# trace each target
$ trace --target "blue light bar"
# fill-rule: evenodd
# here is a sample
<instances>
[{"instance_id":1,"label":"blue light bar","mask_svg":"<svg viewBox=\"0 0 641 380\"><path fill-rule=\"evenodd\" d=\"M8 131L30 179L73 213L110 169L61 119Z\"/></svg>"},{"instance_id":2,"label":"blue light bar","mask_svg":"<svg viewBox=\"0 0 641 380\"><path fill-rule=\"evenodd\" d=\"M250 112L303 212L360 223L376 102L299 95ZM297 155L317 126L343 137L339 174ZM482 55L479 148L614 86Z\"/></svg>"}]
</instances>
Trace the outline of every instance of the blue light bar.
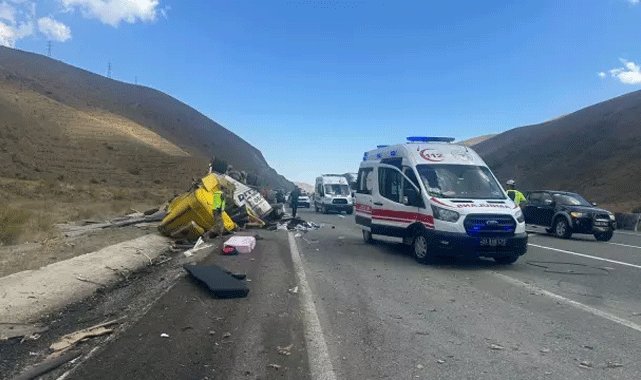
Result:
<instances>
[{"instance_id":1,"label":"blue light bar","mask_svg":"<svg viewBox=\"0 0 641 380\"><path fill-rule=\"evenodd\" d=\"M390 145L377 145L377 149L388 147Z\"/></svg>"},{"instance_id":2,"label":"blue light bar","mask_svg":"<svg viewBox=\"0 0 641 380\"><path fill-rule=\"evenodd\" d=\"M430 137L410 136L412 137L407 137L407 140L411 142L445 142L449 143L455 140L455 138L447 137Z\"/></svg>"}]
</instances>

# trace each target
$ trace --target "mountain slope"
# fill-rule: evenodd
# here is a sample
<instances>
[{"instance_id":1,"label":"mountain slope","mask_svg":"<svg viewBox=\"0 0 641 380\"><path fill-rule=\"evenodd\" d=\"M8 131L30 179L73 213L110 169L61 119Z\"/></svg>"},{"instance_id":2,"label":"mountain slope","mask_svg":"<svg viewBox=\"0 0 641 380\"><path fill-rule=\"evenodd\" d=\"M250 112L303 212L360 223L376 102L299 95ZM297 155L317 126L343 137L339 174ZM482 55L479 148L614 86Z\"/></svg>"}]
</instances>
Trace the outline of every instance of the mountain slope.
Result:
<instances>
[{"instance_id":1,"label":"mountain slope","mask_svg":"<svg viewBox=\"0 0 641 380\"><path fill-rule=\"evenodd\" d=\"M269 167L260 151L236 135L185 104L154 89L120 82L76 68L43 56L0 46L0 164L0 176L32 178L64 176L75 181L115 183L143 183L154 181L169 185L189 182L191 177L203 174L211 157L215 155L225 160L237 169L260 175L268 185L291 188L292 184Z\"/></svg>"},{"instance_id":2,"label":"mountain slope","mask_svg":"<svg viewBox=\"0 0 641 380\"><path fill-rule=\"evenodd\" d=\"M573 113L540 124L516 128L479 143L473 147L486 161L495 173L503 182L509 178L515 179L521 191L544 188L577 191L594 201L608 205L617 210L625 210L634 205L641 204L641 91L636 91L583 109Z\"/></svg>"}]
</instances>

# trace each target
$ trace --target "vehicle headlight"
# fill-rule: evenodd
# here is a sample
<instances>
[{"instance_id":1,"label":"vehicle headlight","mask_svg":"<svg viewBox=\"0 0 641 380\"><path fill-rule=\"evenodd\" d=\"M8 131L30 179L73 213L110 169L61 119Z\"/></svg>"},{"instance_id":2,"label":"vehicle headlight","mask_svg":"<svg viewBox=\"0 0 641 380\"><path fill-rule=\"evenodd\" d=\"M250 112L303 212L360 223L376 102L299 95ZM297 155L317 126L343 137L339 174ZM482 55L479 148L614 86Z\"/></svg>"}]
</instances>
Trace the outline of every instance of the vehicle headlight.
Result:
<instances>
[{"instance_id":1,"label":"vehicle headlight","mask_svg":"<svg viewBox=\"0 0 641 380\"><path fill-rule=\"evenodd\" d=\"M574 218L584 218L588 216L588 214L580 212L571 212L570 215Z\"/></svg>"},{"instance_id":2,"label":"vehicle headlight","mask_svg":"<svg viewBox=\"0 0 641 380\"><path fill-rule=\"evenodd\" d=\"M518 223L523 223L525 221L524 216L524 215L521 209L520 209L516 212L515 216Z\"/></svg>"},{"instance_id":3,"label":"vehicle headlight","mask_svg":"<svg viewBox=\"0 0 641 380\"><path fill-rule=\"evenodd\" d=\"M434 218L440 220L448 222L455 222L459 220L460 215L458 212L432 205L432 209Z\"/></svg>"},{"instance_id":4,"label":"vehicle headlight","mask_svg":"<svg viewBox=\"0 0 641 380\"><path fill-rule=\"evenodd\" d=\"M610 219L613 221L616 219L614 214L610 213L608 214Z\"/></svg>"}]
</instances>

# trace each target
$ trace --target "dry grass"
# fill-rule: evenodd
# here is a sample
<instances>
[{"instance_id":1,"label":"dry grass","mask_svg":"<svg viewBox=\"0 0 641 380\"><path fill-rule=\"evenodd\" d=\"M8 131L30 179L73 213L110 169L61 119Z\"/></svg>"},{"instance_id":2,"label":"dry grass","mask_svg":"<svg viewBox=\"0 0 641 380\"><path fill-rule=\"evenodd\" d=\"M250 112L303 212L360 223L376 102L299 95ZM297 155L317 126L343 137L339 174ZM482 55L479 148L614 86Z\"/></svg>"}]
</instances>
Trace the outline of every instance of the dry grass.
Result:
<instances>
[{"instance_id":1,"label":"dry grass","mask_svg":"<svg viewBox=\"0 0 641 380\"><path fill-rule=\"evenodd\" d=\"M0 205L0 245L20 244L26 242L42 242L61 237L60 231L54 226L58 224L84 220L106 220L135 211L142 211L161 206L174 195L175 191L159 186L152 188L132 188L110 187L98 185L77 185L59 182L34 181L0 178L0 196L8 201Z\"/></svg>"}]
</instances>

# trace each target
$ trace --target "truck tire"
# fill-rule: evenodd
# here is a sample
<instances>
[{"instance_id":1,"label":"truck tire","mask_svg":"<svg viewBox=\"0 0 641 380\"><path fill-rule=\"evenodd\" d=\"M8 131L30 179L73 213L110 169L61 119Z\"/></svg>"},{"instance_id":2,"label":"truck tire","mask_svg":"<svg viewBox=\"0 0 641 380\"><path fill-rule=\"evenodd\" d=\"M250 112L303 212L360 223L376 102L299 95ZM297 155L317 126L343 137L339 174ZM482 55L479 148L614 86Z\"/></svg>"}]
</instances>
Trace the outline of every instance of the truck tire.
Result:
<instances>
[{"instance_id":1,"label":"truck tire","mask_svg":"<svg viewBox=\"0 0 641 380\"><path fill-rule=\"evenodd\" d=\"M323 204L322 206L321 204L321 210L322 214L327 214L328 212L328 211L327 207Z\"/></svg>"},{"instance_id":2,"label":"truck tire","mask_svg":"<svg viewBox=\"0 0 641 380\"><path fill-rule=\"evenodd\" d=\"M349 215L352 215L354 211L354 208L353 207L349 207L351 208L347 209L346 213Z\"/></svg>"},{"instance_id":3,"label":"truck tire","mask_svg":"<svg viewBox=\"0 0 641 380\"><path fill-rule=\"evenodd\" d=\"M429 241L425 233L423 232L419 232L414 236L413 245L413 254L416 261L422 264L428 264L431 260Z\"/></svg>"},{"instance_id":4,"label":"truck tire","mask_svg":"<svg viewBox=\"0 0 641 380\"><path fill-rule=\"evenodd\" d=\"M572 235L572 232L568 223L566 219L562 217L558 217L555 222L554 227L554 232L555 236L560 238L567 239Z\"/></svg>"},{"instance_id":5,"label":"truck tire","mask_svg":"<svg viewBox=\"0 0 641 380\"><path fill-rule=\"evenodd\" d=\"M594 235L596 239L596 240L601 241L607 242L608 241L613 237L613 231L609 231L607 232L603 232L595 233Z\"/></svg>"}]
</instances>

